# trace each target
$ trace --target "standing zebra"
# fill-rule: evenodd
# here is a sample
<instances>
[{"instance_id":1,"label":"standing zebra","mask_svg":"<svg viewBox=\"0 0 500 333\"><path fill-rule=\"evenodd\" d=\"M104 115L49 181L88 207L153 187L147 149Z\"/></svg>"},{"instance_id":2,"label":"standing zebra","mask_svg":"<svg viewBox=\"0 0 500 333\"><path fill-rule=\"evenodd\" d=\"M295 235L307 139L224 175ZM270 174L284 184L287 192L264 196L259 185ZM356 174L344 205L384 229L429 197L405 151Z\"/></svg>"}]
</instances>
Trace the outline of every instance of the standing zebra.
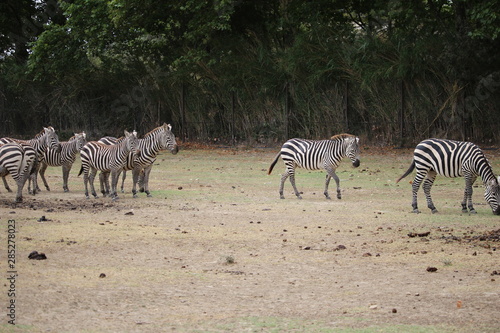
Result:
<instances>
[{"instance_id":1,"label":"standing zebra","mask_svg":"<svg viewBox=\"0 0 500 333\"><path fill-rule=\"evenodd\" d=\"M430 193L433 184L437 174L451 178L464 176L465 180L465 185L464 198L462 202L462 212L467 213L467 207L472 214L476 213L472 203L473 184L479 175L481 177L485 187L485 199L489 203L494 214L499 216L500 212L500 187L497 179L494 175L490 164L481 149L472 143L440 139L428 139L419 143L414 150L414 156L411 164L409 168L396 182L398 182L409 174L416 168L417 172L412 185L413 198L412 205L414 213L419 213L417 202L417 195L421 182L424 181L423 188L427 201L428 208L434 213L438 212L432 201Z\"/></svg>"},{"instance_id":2,"label":"standing zebra","mask_svg":"<svg viewBox=\"0 0 500 333\"><path fill-rule=\"evenodd\" d=\"M323 168L327 171L324 194L327 199L331 199L328 192L328 188L331 177L335 180L337 187L337 198L341 199L340 181L335 171L344 157L348 157L352 161L352 165L357 168L360 164L360 159L359 138L353 135L347 134L340 134L332 137L328 140L323 140L317 141L301 139L291 139L284 143L281 149L270 166L268 171L268 175L271 173L280 156L283 160L287 169L282 176L279 192L281 199L284 199L283 190L285 181L289 177L296 196L300 199L302 198L295 184L295 168L299 167L311 170L318 170Z\"/></svg>"},{"instance_id":3,"label":"standing zebra","mask_svg":"<svg viewBox=\"0 0 500 333\"><path fill-rule=\"evenodd\" d=\"M17 184L16 202L22 202L22 190L34 167L36 167L37 161L37 156L36 152L31 145L14 142L4 144L0 148L0 176L4 177L8 174L10 174Z\"/></svg>"},{"instance_id":4,"label":"standing zebra","mask_svg":"<svg viewBox=\"0 0 500 333\"><path fill-rule=\"evenodd\" d=\"M40 161L41 158L46 149L49 148L59 151L61 148L58 137L53 127L49 126L48 128L45 128L32 139L30 140L21 140L10 138L4 138L0 139L0 145L12 142L22 143L26 144L31 145L36 152L38 161ZM33 180L33 194L40 190L37 183L38 163L36 168L35 168ZM11 191L4 177L3 178L4 186L10 193ZM30 184L28 184L28 190L31 194Z\"/></svg>"},{"instance_id":5,"label":"standing zebra","mask_svg":"<svg viewBox=\"0 0 500 333\"><path fill-rule=\"evenodd\" d=\"M132 133L125 131L125 139L121 142L115 145L106 145L93 141L86 144L80 151L82 163L82 166L78 175L84 174L85 196L89 199L88 188L89 179L93 197L97 197L94 187L94 179L98 170L111 173L112 180L111 187L111 196L114 200L118 199L116 188L119 174L125 165L126 159L130 151L135 152L138 144L137 134L134 130Z\"/></svg>"},{"instance_id":6,"label":"standing zebra","mask_svg":"<svg viewBox=\"0 0 500 333\"><path fill-rule=\"evenodd\" d=\"M39 172L47 191L51 191L45 177L45 172L48 166L62 166L63 178L63 188L64 192L69 192L68 183L69 174L76 157L76 155L86 143L86 136L85 131L81 133L77 133L66 142L61 142L61 150L59 151L49 148L44 152L41 159Z\"/></svg>"},{"instance_id":7,"label":"standing zebra","mask_svg":"<svg viewBox=\"0 0 500 333\"><path fill-rule=\"evenodd\" d=\"M133 187L132 192L134 197L137 197L136 185L141 177L141 187L140 191L146 193L149 198L151 195L148 187L149 177L150 173L159 151L167 149L171 151L172 155L178 153L178 147L176 143L175 137L171 130L172 128L170 124L163 123L163 125L156 128L147 133L143 138L138 140L138 146L137 150L140 151L140 154L129 153L126 163L123 169L124 174L123 175L121 189L123 193L123 186L126 176L125 172L132 169L133 175ZM107 183L107 175L103 174L100 178L101 182L101 189L105 188L109 190L109 186ZM114 138L110 137L106 137L99 140L103 142L112 142ZM114 139L118 141L120 139Z\"/></svg>"}]
</instances>

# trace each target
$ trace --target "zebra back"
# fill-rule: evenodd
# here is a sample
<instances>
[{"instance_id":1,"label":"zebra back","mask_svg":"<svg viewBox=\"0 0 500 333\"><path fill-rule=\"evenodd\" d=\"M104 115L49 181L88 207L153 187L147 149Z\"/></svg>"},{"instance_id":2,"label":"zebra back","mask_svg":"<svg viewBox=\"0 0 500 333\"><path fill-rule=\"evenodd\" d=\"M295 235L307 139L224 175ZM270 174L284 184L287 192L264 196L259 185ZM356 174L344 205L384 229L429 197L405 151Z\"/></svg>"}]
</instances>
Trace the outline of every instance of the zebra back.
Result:
<instances>
[{"instance_id":1,"label":"zebra back","mask_svg":"<svg viewBox=\"0 0 500 333\"><path fill-rule=\"evenodd\" d=\"M336 168L344 157L349 157L355 167L359 166L359 139L353 135L347 134L333 136L330 140L311 140L295 138L287 141L282 147L280 154L285 163L290 166L294 164L302 168L310 170L317 170L323 168L328 164Z\"/></svg>"},{"instance_id":2,"label":"zebra back","mask_svg":"<svg viewBox=\"0 0 500 333\"><path fill-rule=\"evenodd\" d=\"M66 142L60 142L61 148L59 151L55 149L49 148L46 149L43 154L42 163L52 166L59 166L67 164L71 164L76 160L76 155L80 150L86 143L86 136L85 131L81 133L77 133Z\"/></svg>"},{"instance_id":3,"label":"zebra back","mask_svg":"<svg viewBox=\"0 0 500 333\"><path fill-rule=\"evenodd\" d=\"M0 146L0 176L5 176L9 173L14 180L18 181L20 179L28 175L36 160L37 153L32 146L27 144L14 142L10 142Z\"/></svg>"},{"instance_id":4,"label":"zebra back","mask_svg":"<svg viewBox=\"0 0 500 333\"><path fill-rule=\"evenodd\" d=\"M53 127L49 126L48 128L45 128L40 132L32 139L28 140L23 140L11 138L2 138L0 141L3 144L10 142L14 142L26 144L30 145L34 148L38 155L38 156L42 156L44 152L47 148L55 149L56 150L60 150L61 148L58 137Z\"/></svg>"},{"instance_id":5,"label":"zebra back","mask_svg":"<svg viewBox=\"0 0 500 333\"><path fill-rule=\"evenodd\" d=\"M470 142L458 141L442 139L437 139L433 138L422 141L416 147L414 153L414 158L417 170L424 168L431 168L441 175L447 177L461 177L466 172L481 177L484 183L496 179L491 166L481 149L476 145Z\"/></svg>"},{"instance_id":6,"label":"zebra back","mask_svg":"<svg viewBox=\"0 0 500 333\"><path fill-rule=\"evenodd\" d=\"M125 139L114 145L107 145L94 141L88 142L81 150L82 168L79 174L81 174L84 168L94 168L101 171L108 171L123 168L127 157L130 152L135 152L138 145L137 133L134 131L131 133L125 131Z\"/></svg>"}]
</instances>

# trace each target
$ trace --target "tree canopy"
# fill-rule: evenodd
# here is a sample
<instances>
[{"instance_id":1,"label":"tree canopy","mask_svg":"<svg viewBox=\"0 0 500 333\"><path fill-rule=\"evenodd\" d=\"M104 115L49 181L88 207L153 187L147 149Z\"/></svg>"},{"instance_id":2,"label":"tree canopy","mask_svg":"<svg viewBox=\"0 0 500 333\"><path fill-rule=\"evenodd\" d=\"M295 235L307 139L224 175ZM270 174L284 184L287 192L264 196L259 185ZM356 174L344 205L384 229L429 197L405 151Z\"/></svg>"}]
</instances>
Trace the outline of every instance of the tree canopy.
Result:
<instances>
[{"instance_id":1,"label":"tree canopy","mask_svg":"<svg viewBox=\"0 0 500 333\"><path fill-rule=\"evenodd\" d=\"M493 0L314 0L190 0L168 1L140 0L5 0L0 5L0 132L4 135L25 135L35 132L43 125L54 125L62 135L84 130L94 136L120 133L124 128L135 129L143 133L165 121L172 123L176 134L184 140L236 142L268 144L292 137L325 138L340 132L349 132L362 136L373 143L406 145L430 136L491 143L500 140L494 121L499 104L500 74L500 2Z\"/></svg>"}]
</instances>

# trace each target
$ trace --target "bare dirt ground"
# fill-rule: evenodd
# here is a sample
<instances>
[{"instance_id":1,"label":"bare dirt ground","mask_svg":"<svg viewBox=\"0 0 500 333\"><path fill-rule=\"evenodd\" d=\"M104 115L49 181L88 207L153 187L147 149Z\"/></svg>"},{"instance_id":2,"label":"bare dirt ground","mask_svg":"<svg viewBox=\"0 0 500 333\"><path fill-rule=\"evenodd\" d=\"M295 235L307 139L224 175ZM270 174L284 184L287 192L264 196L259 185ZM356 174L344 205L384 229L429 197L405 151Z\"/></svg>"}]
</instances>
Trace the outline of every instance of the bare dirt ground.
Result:
<instances>
[{"instance_id":1,"label":"bare dirt ground","mask_svg":"<svg viewBox=\"0 0 500 333\"><path fill-rule=\"evenodd\" d=\"M284 169L280 162L270 177L266 171L277 150L181 150L178 155L161 154L153 170L150 185L154 198L131 198L131 174L125 184L127 192L114 203L108 198L84 199L82 179L77 177L79 160L70 174L70 193L63 193L61 170L49 167L48 178L52 191L44 190L34 197L26 194L23 204L13 204L14 195L0 188L1 232L1 271L7 275L7 220L16 220L15 326L9 325L5 315L0 324L0 331L11 332L303 332L402 332L498 332L500 328L500 217L494 216L482 197L483 188L479 179L474 195L478 215L471 216L460 211L464 180L438 178L432 192L439 214L431 214L425 206L423 194L419 197L422 214L409 214L411 198L410 176L399 184L393 182L411 163L411 150L372 150L363 151L361 167L353 169L346 160L338 170L343 192L343 199L326 200L323 195L324 173L300 171L296 178L304 200L295 199L288 181L285 186L285 201L278 198L279 175ZM0 301L5 312L11 297L7 297L8 281L3 279ZM500 170L500 158L487 151L495 171ZM46 260L27 259L32 250L46 254Z\"/></svg>"}]
</instances>

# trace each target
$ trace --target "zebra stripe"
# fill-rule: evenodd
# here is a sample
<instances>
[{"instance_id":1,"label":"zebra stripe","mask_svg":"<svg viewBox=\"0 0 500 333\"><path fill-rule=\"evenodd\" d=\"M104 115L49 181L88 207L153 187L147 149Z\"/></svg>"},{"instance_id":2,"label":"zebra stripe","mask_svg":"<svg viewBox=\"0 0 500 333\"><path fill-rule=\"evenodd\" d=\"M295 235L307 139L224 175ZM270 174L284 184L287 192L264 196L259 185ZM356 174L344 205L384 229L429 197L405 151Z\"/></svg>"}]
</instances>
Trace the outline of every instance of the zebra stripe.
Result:
<instances>
[{"instance_id":1,"label":"zebra stripe","mask_svg":"<svg viewBox=\"0 0 500 333\"><path fill-rule=\"evenodd\" d=\"M494 214L499 216L500 212L500 188L498 180L493 173L491 165L480 148L473 143L441 139L428 139L421 142L416 146L412 163L409 168L396 182L398 182L409 174L416 168L417 172L412 185L413 198L412 205L414 213L419 213L417 201L417 194L423 180L423 188L427 201L428 208L435 214L437 211L432 200L430 192L435 179L438 174L449 178L461 177L465 177L465 184L464 197L462 203L462 212L476 213L472 201L473 185L479 175L481 177L485 187L485 199L489 203Z\"/></svg>"},{"instance_id":2,"label":"zebra stripe","mask_svg":"<svg viewBox=\"0 0 500 333\"><path fill-rule=\"evenodd\" d=\"M46 149L49 148L59 151L61 148L58 137L53 126L48 126L50 127L45 128L32 139L28 140L22 140L11 138L4 138L0 139L0 145L5 144L9 142L14 142L31 145L37 154L38 162L41 158ZM39 164L37 163L34 176L29 180L33 180L33 194L40 190L37 183L37 178L38 168ZM7 190L9 190L6 182L5 177L3 180ZM31 194L31 186L28 182L28 190Z\"/></svg>"},{"instance_id":3,"label":"zebra stripe","mask_svg":"<svg viewBox=\"0 0 500 333\"><path fill-rule=\"evenodd\" d=\"M80 151L82 164L79 174L84 174L85 196L89 199L88 190L88 182L90 181L91 190L94 197L97 197L93 183L97 171L111 172L112 180L111 195L114 200L118 199L116 188L118 177L125 164L127 156L131 151L134 153L138 144L137 134L134 130L132 133L125 131L125 139L121 142L115 145L106 145L93 141L86 144Z\"/></svg>"},{"instance_id":4,"label":"zebra stripe","mask_svg":"<svg viewBox=\"0 0 500 333\"><path fill-rule=\"evenodd\" d=\"M32 146L26 144L14 142L4 144L0 148L0 176L4 177L8 174L10 174L17 184L16 202L22 202L22 190L24 186L34 167L36 167L37 161L37 155Z\"/></svg>"},{"instance_id":5,"label":"zebra stripe","mask_svg":"<svg viewBox=\"0 0 500 333\"><path fill-rule=\"evenodd\" d=\"M77 133L66 142L60 142L61 150L59 151L49 148L44 152L41 159L39 172L47 191L51 191L45 177L45 172L48 166L62 166L63 178L63 188L64 192L69 192L68 183L69 174L76 157L76 155L86 143L86 136L85 131L81 133Z\"/></svg>"},{"instance_id":6,"label":"zebra stripe","mask_svg":"<svg viewBox=\"0 0 500 333\"><path fill-rule=\"evenodd\" d=\"M285 142L269 168L268 173L270 175L280 156L283 160L286 167L286 172L282 175L281 180L279 193L281 199L284 199L283 190L285 181L289 177L296 196L300 199L302 198L295 184L295 168L298 167L310 170L314 170L325 169L327 172L324 193L327 199L330 199L328 188L331 177L335 180L337 187L337 198L341 199L340 181L335 171L344 157L348 157L352 161L352 165L357 168L360 164L360 159L359 138L353 135L347 134L334 135L331 139L318 141L301 139L291 139Z\"/></svg>"},{"instance_id":7,"label":"zebra stripe","mask_svg":"<svg viewBox=\"0 0 500 333\"><path fill-rule=\"evenodd\" d=\"M149 198L151 195L148 186L150 173L157 156L161 150L169 150L173 154L178 153L178 147L174 135L171 130L172 125L164 123L163 125L156 128L145 134L144 138L138 140L138 146L137 151L141 153L129 153L126 163L123 170L124 171L121 188L123 193L123 186L126 176L126 171L133 170L133 187L132 192L134 197L137 197L137 193L136 186L140 178L142 185L140 191L146 193ZM100 177L101 183L101 189L105 191L110 188L107 179L107 175L104 175ZM120 141L112 137L104 137L99 141L106 142Z\"/></svg>"}]
</instances>

